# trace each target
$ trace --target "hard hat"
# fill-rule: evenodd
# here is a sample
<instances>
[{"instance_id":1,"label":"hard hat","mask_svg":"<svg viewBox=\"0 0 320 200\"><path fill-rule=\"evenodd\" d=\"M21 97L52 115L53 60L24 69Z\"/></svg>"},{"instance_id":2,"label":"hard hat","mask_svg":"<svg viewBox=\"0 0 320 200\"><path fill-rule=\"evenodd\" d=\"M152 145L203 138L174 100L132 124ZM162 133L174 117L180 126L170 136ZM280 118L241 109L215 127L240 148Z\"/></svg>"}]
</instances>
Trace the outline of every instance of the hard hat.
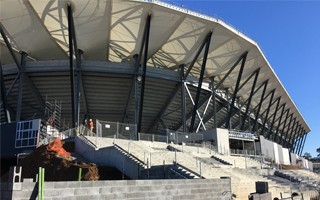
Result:
<instances>
[{"instance_id":1,"label":"hard hat","mask_svg":"<svg viewBox=\"0 0 320 200\"><path fill-rule=\"evenodd\" d=\"M92 121L92 119L88 120L91 121Z\"/></svg>"}]
</instances>

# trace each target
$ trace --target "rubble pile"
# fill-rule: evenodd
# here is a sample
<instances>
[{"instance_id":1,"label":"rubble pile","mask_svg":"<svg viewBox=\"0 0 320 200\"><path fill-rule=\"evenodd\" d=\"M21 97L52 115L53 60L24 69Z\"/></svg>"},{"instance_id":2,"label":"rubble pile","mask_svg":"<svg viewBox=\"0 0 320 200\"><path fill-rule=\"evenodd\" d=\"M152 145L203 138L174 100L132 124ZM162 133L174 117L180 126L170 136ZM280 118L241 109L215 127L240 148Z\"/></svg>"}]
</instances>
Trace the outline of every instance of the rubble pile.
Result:
<instances>
[{"instance_id":1,"label":"rubble pile","mask_svg":"<svg viewBox=\"0 0 320 200\"><path fill-rule=\"evenodd\" d=\"M35 179L36 175L39 171L39 167L45 168L45 181L76 181L78 178L79 168L82 168L82 176L81 180L99 180L99 171L97 166L91 163L77 162L71 157L69 152L66 151L63 147L63 143L60 139L56 139L47 145L40 146L33 152L21 161L19 165L22 166L22 178L31 178Z\"/></svg>"}]
</instances>

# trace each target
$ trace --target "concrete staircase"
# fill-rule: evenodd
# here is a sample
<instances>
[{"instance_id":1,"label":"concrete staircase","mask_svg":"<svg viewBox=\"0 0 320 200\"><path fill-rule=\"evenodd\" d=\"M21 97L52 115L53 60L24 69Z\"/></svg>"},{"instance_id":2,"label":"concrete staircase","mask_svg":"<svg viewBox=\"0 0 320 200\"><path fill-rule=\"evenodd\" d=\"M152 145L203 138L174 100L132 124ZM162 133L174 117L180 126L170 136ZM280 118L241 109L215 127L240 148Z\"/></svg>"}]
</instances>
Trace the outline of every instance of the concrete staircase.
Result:
<instances>
[{"instance_id":1,"label":"concrete staircase","mask_svg":"<svg viewBox=\"0 0 320 200\"><path fill-rule=\"evenodd\" d=\"M160 177L169 178L186 179L184 178L193 179L202 177L206 179L216 179L221 177L226 178L231 182L232 192L237 195L237 199L247 199L249 194L255 192L255 181L261 181L268 182L270 191L273 197L280 197L281 192L283 197L290 196L290 191L295 189L292 185L276 180L269 179L258 172L260 170L261 166L266 167L266 166L252 159L241 157L221 155L209 149L198 147L189 147L158 142L135 141L116 139L101 138L96 145L93 139L93 142L100 150L104 149L107 144L114 148L114 143L130 156L145 164L146 167L142 170L140 178L151 178L156 179ZM233 165L225 165L212 158L212 156L220 158Z\"/></svg>"}]
</instances>

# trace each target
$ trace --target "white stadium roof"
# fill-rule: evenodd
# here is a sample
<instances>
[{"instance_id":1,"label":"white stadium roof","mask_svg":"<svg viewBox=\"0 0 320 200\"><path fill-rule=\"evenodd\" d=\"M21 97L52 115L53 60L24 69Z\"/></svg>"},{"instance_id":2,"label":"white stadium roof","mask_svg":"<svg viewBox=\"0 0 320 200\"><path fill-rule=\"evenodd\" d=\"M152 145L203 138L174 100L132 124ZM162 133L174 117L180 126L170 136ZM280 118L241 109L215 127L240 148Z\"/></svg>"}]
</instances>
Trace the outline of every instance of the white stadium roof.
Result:
<instances>
[{"instance_id":1,"label":"white stadium roof","mask_svg":"<svg viewBox=\"0 0 320 200\"><path fill-rule=\"evenodd\" d=\"M1 0L1 9L0 20L11 45L16 52L22 51L28 53L26 71L44 99L47 95L65 102L65 114L70 114L68 107L70 93L68 71L68 58L69 50L68 35L67 4L71 2L78 48L84 52L82 59L84 89L86 93L85 105L80 105L98 117L100 111L102 116L112 115L121 121L129 93L133 70L133 55L138 54L140 49L147 17L151 14L151 21L148 53L147 88L146 101L144 110L146 118L144 124L148 128L158 114L170 93L174 89L178 75L179 65L184 64L188 67L208 33L212 31L212 36L204 76L205 82L209 82L213 77L219 82L241 55L248 51L242 76L242 82L260 67L260 71L256 85L259 86L269 79L266 94L275 89L274 100L281 96L280 105L285 104L285 109L289 111L306 132L310 132L310 128L273 70L257 43L227 24L220 20L159 1L152 1L86 0L59 1L43 0ZM18 71L2 37L1 38L1 61L7 89ZM220 89L227 88L231 94L235 87L241 63L241 61L223 83ZM204 52L202 51L189 75L189 81L199 77ZM253 78L236 94L244 101L248 99L252 85ZM251 108L258 107L262 93L261 88L255 95L251 102ZM25 105L37 106L31 94L27 93L24 97ZM269 101L265 100L262 105L261 114L267 109ZM118 74L122 70L122 76L115 78L111 74ZM15 99L11 99L10 104L14 108ZM22 113L33 112L23 108ZM163 120L175 120L173 116ZM13 92L13 96L17 94L17 87ZM110 89L108 95L102 91ZM208 84L204 84L203 89L208 88ZM173 105L167 109L174 111ZM171 76L167 70L174 71ZM129 110L134 109L133 102ZM101 75L102 71L110 74ZM270 113L275 111L274 105ZM277 117L281 116L279 111Z\"/></svg>"}]
</instances>

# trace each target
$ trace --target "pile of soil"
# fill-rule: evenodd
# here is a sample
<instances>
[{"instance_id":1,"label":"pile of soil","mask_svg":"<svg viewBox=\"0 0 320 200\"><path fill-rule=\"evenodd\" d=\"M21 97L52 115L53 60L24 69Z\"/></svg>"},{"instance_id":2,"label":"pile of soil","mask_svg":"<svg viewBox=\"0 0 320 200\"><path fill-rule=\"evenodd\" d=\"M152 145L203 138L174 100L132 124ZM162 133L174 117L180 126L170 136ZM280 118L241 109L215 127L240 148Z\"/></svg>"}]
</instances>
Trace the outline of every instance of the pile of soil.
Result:
<instances>
[{"instance_id":1,"label":"pile of soil","mask_svg":"<svg viewBox=\"0 0 320 200\"><path fill-rule=\"evenodd\" d=\"M286 170L297 170L302 169L300 166L292 165L281 165L281 169Z\"/></svg>"},{"instance_id":2,"label":"pile of soil","mask_svg":"<svg viewBox=\"0 0 320 200\"><path fill-rule=\"evenodd\" d=\"M49 145L45 145L39 147L33 152L21 161L19 165L22 166L22 178L31 178L35 179L36 175L39 171L39 167L45 168L45 181L76 181L78 178L79 168L82 168L82 180L99 180L99 171L97 166L91 163L78 162L74 161L72 157L69 156L65 157L59 156L53 151L49 151L47 147Z\"/></svg>"}]
</instances>

